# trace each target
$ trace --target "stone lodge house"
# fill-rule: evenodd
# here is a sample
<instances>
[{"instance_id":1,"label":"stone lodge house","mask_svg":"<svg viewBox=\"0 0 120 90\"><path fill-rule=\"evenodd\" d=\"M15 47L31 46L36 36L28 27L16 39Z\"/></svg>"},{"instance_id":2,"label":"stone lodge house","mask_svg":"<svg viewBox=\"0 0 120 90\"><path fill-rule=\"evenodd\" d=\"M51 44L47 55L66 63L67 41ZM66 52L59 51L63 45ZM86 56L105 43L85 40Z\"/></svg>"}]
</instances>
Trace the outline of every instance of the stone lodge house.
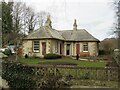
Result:
<instances>
[{"instance_id":1,"label":"stone lodge house","mask_svg":"<svg viewBox=\"0 0 120 90\"><path fill-rule=\"evenodd\" d=\"M82 55L97 56L98 54L98 46L99 40L95 38L84 29L77 29L76 19L74 22L73 26L73 30L56 30L52 28L50 16L48 16L44 26L30 33L27 37L23 39L23 45L22 43L23 51L23 55L24 57L26 53L29 56L35 56L40 57L44 55L45 54L49 53L53 53L60 54L66 56L76 56L78 53L81 57Z\"/></svg>"}]
</instances>

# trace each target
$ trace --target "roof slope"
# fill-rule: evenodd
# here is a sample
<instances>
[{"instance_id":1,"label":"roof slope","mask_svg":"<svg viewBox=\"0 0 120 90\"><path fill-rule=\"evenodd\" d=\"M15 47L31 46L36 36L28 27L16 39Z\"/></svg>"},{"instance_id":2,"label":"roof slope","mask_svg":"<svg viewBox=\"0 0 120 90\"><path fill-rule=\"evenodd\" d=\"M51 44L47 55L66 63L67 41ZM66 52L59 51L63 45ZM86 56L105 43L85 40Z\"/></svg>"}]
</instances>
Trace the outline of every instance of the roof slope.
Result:
<instances>
[{"instance_id":1,"label":"roof slope","mask_svg":"<svg viewBox=\"0 0 120 90\"><path fill-rule=\"evenodd\" d=\"M84 29L79 29L77 30L69 30L59 31L61 34L65 39L65 40L70 41L100 41L94 37Z\"/></svg>"},{"instance_id":2,"label":"roof slope","mask_svg":"<svg viewBox=\"0 0 120 90\"><path fill-rule=\"evenodd\" d=\"M34 31L27 36L28 37L24 39L43 39L48 38L52 39L50 38L56 39L68 41L99 41L99 40L95 38L84 29L72 30L64 30L62 31L58 30L60 31L50 28L42 27L39 29Z\"/></svg>"},{"instance_id":3,"label":"roof slope","mask_svg":"<svg viewBox=\"0 0 120 90\"><path fill-rule=\"evenodd\" d=\"M56 32L58 31L50 28L41 27L40 29L39 27L39 29L32 32L24 39L40 39L51 38L63 40L65 39L58 33L60 32Z\"/></svg>"}]
</instances>

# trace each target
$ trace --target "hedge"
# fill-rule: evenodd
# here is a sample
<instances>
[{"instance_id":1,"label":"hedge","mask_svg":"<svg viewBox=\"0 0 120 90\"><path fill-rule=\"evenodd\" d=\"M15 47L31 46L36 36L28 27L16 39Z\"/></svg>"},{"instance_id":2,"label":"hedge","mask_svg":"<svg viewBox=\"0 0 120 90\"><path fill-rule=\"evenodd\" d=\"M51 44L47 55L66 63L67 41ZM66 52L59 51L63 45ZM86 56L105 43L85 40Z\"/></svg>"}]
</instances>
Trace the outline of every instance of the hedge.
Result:
<instances>
[{"instance_id":1,"label":"hedge","mask_svg":"<svg viewBox=\"0 0 120 90\"><path fill-rule=\"evenodd\" d=\"M103 50L99 50L99 55L106 55L111 53L113 51L108 50L110 51Z\"/></svg>"},{"instance_id":2,"label":"hedge","mask_svg":"<svg viewBox=\"0 0 120 90\"><path fill-rule=\"evenodd\" d=\"M48 53L49 54L45 54L44 57L46 59L56 59L61 58L61 55L58 54Z\"/></svg>"},{"instance_id":3,"label":"hedge","mask_svg":"<svg viewBox=\"0 0 120 90\"><path fill-rule=\"evenodd\" d=\"M34 73L32 69L32 68L25 66L24 66L20 63L12 61L4 60L2 63L2 70L3 68L2 73L2 78L8 81L8 86L9 84L10 88L33 88L35 86L35 82L32 78L33 73Z\"/></svg>"},{"instance_id":4,"label":"hedge","mask_svg":"<svg viewBox=\"0 0 120 90\"><path fill-rule=\"evenodd\" d=\"M70 86L69 85L64 77L64 80L62 76L59 72L59 70L56 70L56 74L57 72L56 76L54 72L55 71L51 72L51 69L42 67L37 70L36 71L36 67L32 67L25 65L22 64L18 62L6 60L5 59L2 63L3 70L2 71L2 79L5 79L8 83L8 85L11 89L12 90L16 89L15 90L17 89L15 88L19 89L18 88L21 90L21 89L25 89L25 88L29 90L34 89L36 90L36 88L44 88L44 90L45 90L46 87L47 89L48 90L48 88L61 88L66 86Z\"/></svg>"},{"instance_id":5,"label":"hedge","mask_svg":"<svg viewBox=\"0 0 120 90\"><path fill-rule=\"evenodd\" d=\"M5 49L5 51L3 53L8 56L12 54L11 50L9 49Z\"/></svg>"}]
</instances>

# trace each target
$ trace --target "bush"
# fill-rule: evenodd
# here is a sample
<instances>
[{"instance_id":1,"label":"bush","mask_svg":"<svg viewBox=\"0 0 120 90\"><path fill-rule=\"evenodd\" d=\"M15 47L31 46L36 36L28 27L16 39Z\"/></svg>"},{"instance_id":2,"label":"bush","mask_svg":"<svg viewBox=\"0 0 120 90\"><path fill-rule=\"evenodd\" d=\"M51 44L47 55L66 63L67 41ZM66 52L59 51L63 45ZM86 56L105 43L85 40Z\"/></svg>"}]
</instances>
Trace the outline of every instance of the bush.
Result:
<instances>
[{"instance_id":1,"label":"bush","mask_svg":"<svg viewBox=\"0 0 120 90\"><path fill-rule=\"evenodd\" d=\"M16 62L10 61L5 60L5 61L2 62L2 68L3 66L2 70L3 68L2 73L2 78L8 81L8 86L9 84L10 88L14 89L15 88L33 88L35 85L35 80L32 79L33 75L33 71L32 68L25 66L24 66L21 64Z\"/></svg>"},{"instance_id":2,"label":"bush","mask_svg":"<svg viewBox=\"0 0 120 90\"><path fill-rule=\"evenodd\" d=\"M14 61L10 61L4 60L2 63L3 68L2 73L2 78L8 81L8 84L10 88L10 90L15 90L19 89L21 90L23 89L32 90L30 89L34 90L34 88L38 90L40 89L41 90L40 88L42 88L44 90L48 90L48 88L53 88L52 90L56 89L54 88L58 88L69 87L69 80L68 80L65 78L63 78L58 69L54 69L53 67L53 70L49 68L42 68L42 67L37 69L34 67L30 67L26 65L21 65L23 64ZM39 89L37 89L38 87Z\"/></svg>"},{"instance_id":3,"label":"bush","mask_svg":"<svg viewBox=\"0 0 120 90\"><path fill-rule=\"evenodd\" d=\"M46 59L56 59L61 58L61 55L57 54L49 53L50 54L45 54L44 57Z\"/></svg>"},{"instance_id":4,"label":"bush","mask_svg":"<svg viewBox=\"0 0 120 90\"><path fill-rule=\"evenodd\" d=\"M99 50L99 55L106 55L111 54L112 50L111 51L109 50L110 51L103 50Z\"/></svg>"},{"instance_id":5,"label":"bush","mask_svg":"<svg viewBox=\"0 0 120 90\"><path fill-rule=\"evenodd\" d=\"M112 62L107 62L106 67L119 67L119 66L114 58L112 56Z\"/></svg>"},{"instance_id":6,"label":"bush","mask_svg":"<svg viewBox=\"0 0 120 90\"><path fill-rule=\"evenodd\" d=\"M56 74L55 76L55 72L50 72L49 69L46 69L46 72L45 70L46 74L44 73L42 76L42 80L41 77L39 77L37 78L38 82L37 85L38 83L38 88L43 88L43 90L49 90L47 89L56 90L60 88L65 88L70 86L69 80L67 78L63 77L62 76L59 71L59 70L56 69Z\"/></svg>"},{"instance_id":7,"label":"bush","mask_svg":"<svg viewBox=\"0 0 120 90\"><path fill-rule=\"evenodd\" d=\"M5 51L3 53L8 56L11 55L12 55L12 53L10 49L5 49Z\"/></svg>"}]
</instances>

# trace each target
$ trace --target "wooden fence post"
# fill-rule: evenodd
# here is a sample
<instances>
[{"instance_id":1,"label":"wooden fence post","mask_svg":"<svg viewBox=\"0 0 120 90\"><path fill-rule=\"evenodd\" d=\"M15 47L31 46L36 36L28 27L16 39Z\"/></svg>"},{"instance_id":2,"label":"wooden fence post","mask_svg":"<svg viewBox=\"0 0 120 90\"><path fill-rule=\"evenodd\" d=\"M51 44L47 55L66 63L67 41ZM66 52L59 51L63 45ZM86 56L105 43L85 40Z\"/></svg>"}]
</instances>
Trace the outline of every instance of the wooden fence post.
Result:
<instances>
[{"instance_id":1,"label":"wooden fence post","mask_svg":"<svg viewBox=\"0 0 120 90\"><path fill-rule=\"evenodd\" d=\"M98 69L96 67L96 81L98 78Z\"/></svg>"},{"instance_id":2,"label":"wooden fence post","mask_svg":"<svg viewBox=\"0 0 120 90\"><path fill-rule=\"evenodd\" d=\"M108 78L107 76L109 82L110 80L110 70L108 68L107 74Z\"/></svg>"}]
</instances>

